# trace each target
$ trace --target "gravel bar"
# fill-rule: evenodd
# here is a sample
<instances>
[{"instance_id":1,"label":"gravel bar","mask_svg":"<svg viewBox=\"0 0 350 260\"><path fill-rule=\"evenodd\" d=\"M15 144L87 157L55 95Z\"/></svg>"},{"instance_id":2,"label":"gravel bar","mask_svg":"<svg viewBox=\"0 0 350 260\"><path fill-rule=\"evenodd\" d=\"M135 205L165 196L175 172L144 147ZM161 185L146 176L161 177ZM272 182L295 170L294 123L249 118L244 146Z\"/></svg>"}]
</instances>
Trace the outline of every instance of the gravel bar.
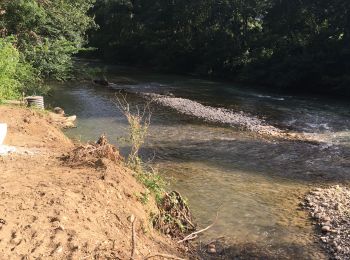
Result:
<instances>
[{"instance_id":1,"label":"gravel bar","mask_svg":"<svg viewBox=\"0 0 350 260\"><path fill-rule=\"evenodd\" d=\"M270 135L277 136L281 134L281 130L273 126L267 124L262 120L254 116L248 115L242 112L234 112L230 110L223 108L217 108L203 105L197 102L188 99L172 97L168 96L151 93L143 93L143 96L147 97L152 99L152 101L164 106L169 107L174 109L180 113L187 115L196 117L204 120L208 122L217 123L227 124L231 126L240 127L250 131L258 133L264 135Z\"/></svg>"},{"instance_id":2,"label":"gravel bar","mask_svg":"<svg viewBox=\"0 0 350 260\"><path fill-rule=\"evenodd\" d=\"M334 259L350 259L350 189L348 188L337 185L332 187L323 189L319 188L312 191L306 196L303 206L310 212L311 216L316 222L319 232L319 236L326 250L331 254Z\"/></svg>"}]
</instances>

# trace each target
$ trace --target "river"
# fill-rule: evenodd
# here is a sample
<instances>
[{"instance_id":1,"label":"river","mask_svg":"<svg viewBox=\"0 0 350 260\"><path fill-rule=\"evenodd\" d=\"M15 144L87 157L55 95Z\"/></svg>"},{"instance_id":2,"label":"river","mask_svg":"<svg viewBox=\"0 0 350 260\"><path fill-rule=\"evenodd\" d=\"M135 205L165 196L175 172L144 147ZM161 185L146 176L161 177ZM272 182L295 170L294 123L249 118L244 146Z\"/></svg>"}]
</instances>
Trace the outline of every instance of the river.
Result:
<instances>
[{"instance_id":1,"label":"river","mask_svg":"<svg viewBox=\"0 0 350 260\"><path fill-rule=\"evenodd\" d=\"M321 144L264 138L259 137L250 131L228 125L208 122L200 118L182 114L171 108L160 105L153 105L150 132L142 152L144 159L153 158L153 163L158 165L159 171L169 182L169 189L176 189L188 199L190 207L200 228L209 225L215 218L217 210L219 214L217 224L199 238L204 242L223 236L232 245L231 249L239 255L248 251L253 256L282 259L327 259L315 235L315 230L306 212L298 208L304 194L312 187L349 182L350 175L350 102L322 98L284 95L269 93L229 83L211 81L198 78L152 73L130 68L110 66L107 73L110 82L119 82L123 79L133 80L133 84L118 84L129 91L167 94L195 101L210 107L223 107L235 113L243 113L249 117L258 118L267 124L282 130L303 133L311 133L320 136ZM127 121L115 104L115 91L101 87L93 86L88 82L67 82L53 85L53 95L48 102L53 106L63 107L67 114L76 114L78 118L77 128L68 130L66 135L83 141L96 140L103 132L126 153L127 147L120 138L127 135ZM137 94L128 94L127 98L132 107L141 106L145 103L145 99Z\"/></svg>"}]
</instances>

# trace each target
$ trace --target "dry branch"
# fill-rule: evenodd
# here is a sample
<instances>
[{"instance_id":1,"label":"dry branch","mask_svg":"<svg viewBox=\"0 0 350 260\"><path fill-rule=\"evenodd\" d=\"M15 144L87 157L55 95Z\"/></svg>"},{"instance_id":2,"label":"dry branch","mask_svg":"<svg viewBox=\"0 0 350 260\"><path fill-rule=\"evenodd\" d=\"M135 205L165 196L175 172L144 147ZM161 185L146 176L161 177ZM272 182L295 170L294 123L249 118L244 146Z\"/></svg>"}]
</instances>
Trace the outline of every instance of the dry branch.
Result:
<instances>
[{"instance_id":1,"label":"dry branch","mask_svg":"<svg viewBox=\"0 0 350 260\"><path fill-rule=\"evenodd\" d=\"M183 260L186 260L183 258L179 258L179 257L167 254L162 254L158 253L150 256L145 257L144 260L150 259L156 257L161 257L167 259Z\"/></svg>"},{"instance_id":2,"label":"dry branch","mask_svg":"<svg viewBox=\"0 0 350 260\"><path fill-rule=\"evenodd\" d=\"M133 218L132 221L132 250L130 260L134 260L135 259L136 245L136 241L135 228L136 218Z\"/></svg>"},{"instance_id":3,"label":"dry branch","mask_svg":"<svg viewBox=\"0 0 350 260\"><path fill-rule=\"evenodd\" d=\"M199 234L206 231L212 227L213 226L214 226L217 221L218 217L218 213L217 211L216 217L213 223L208 226L205 228L194 232L190 234L183 239L178 241L177 243L182 243L189 240L192 240L198 237L198 233Z\"/></svg>"}]
</instances>

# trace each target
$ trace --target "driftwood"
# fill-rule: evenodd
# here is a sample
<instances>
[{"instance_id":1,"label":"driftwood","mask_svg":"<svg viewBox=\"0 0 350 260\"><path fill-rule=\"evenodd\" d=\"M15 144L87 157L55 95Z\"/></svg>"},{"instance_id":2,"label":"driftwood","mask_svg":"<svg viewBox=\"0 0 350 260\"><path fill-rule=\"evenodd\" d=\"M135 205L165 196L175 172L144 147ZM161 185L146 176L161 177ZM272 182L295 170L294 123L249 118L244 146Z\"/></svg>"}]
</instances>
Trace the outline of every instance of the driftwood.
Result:
<instances>
[{"instance_id":1,"label":"driftwood","mask_svg":"<svg viewBox=\"0 0 350 260\"><path fill-rule=\"evenodd\" d=\"M192 240L198 237L198 233L199 234L206 231L215 225L217 221L218 217L218 211L215 219L212 224L211 224L205 228L194 232L190 234L181 240L180 240L176 243L182 243L189 240Z\"/></svg>"}]
</instances>

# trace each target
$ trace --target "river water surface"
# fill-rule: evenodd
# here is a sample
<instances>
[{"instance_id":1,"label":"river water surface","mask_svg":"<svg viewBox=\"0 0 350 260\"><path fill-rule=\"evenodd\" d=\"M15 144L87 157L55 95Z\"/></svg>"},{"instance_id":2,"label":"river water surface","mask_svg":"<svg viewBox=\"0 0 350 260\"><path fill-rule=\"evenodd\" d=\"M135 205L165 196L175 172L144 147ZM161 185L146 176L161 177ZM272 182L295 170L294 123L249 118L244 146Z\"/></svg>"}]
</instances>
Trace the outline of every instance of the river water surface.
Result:
<instances>
[{"instance_id":1,"label":"river water surface","mask_svg":"<svg viewBox=\"0 0 350 260\"><path fill-rule=\"evenodd\" d=\"M171 189L176 189L187 198L200 228L207 226L215 219L217 210L219 215L216 225L200 237L204 242L224 236L238 255L247 250L253 256L282 259L323 259L327 258L314 235L315 231L305 212L298 208L303 195L312 187L348 182L350 178L350 102L327 99L279 95L262 92L247 87L243 88L231 83L215 82L196 78L148 73L128 68L113 67L109 69L108 78L111 82L120 82L121 76L136 81L132 84L118 84L129 91L166 94L172 93L176 97L186 98L211 107L222 107L256 117L279 129L303 133L315 133L324 141L319 145L311 143L268 139L259 137L253 133L226 125L207 123L200 119L181 114L170 108L159 105L152 106L152 124L147 141L142 152L145 159L154 157L153 162L157 164L161 173L169 180ZM93 86L88 82L54 84L54 94L50 99L51 106L62 106L68 114L76 114L78 118L78 128L66 131L68 135L84 141L96 140L101 133L106 133L111 141L118 144L126 153L127 147L120 141L120 137L127 135L127 122L114 103L115 91L101 87ZM127 99L133 107L144 104L146 100L137 94L128 94Z\"/></svg>"}]
</instances>

